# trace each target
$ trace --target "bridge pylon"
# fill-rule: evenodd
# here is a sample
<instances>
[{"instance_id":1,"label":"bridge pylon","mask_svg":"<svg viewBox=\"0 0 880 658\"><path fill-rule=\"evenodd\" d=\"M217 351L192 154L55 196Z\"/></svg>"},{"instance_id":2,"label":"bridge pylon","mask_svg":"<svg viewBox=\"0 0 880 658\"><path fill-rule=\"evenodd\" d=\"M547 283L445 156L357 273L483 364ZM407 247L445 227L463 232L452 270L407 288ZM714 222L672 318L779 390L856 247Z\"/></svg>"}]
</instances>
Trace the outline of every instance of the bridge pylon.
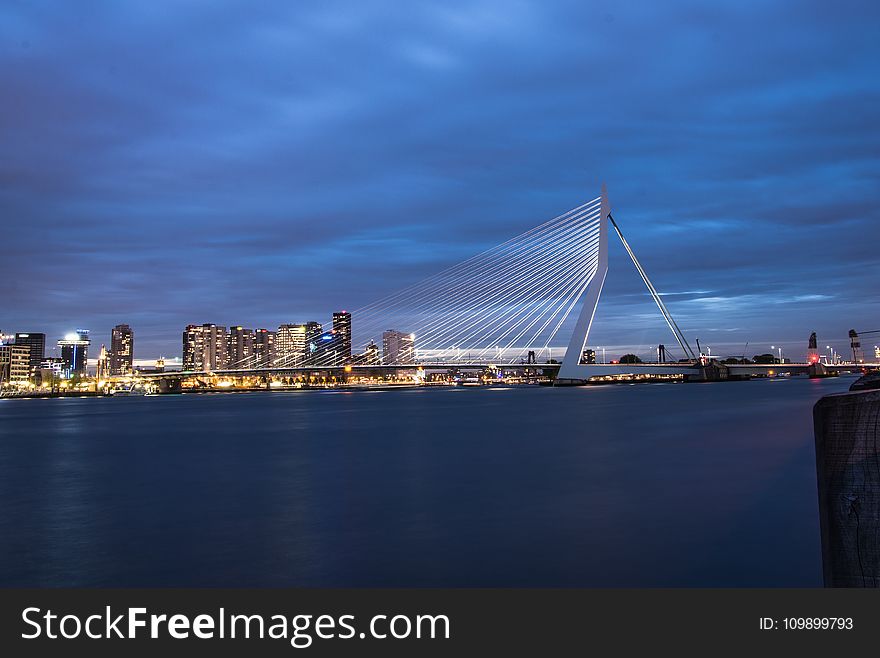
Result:
<instances>
[{"instance_id":1,"label":"bridge pylon","mask_svg":"<svg viewBox=\"0 0 880 658\"><path fill-rule=\"evenodd\" d=\"M664 364L626 365L618 368L592 363L585 363L582 357L589 337L600 297L608 273L608 231L613 228L686 357L696 362L703 361L692 349L638 260L613 218L607 192L607 187L603 182L600 198L601 212L599 228L597 267L582 295L580 315L577 320L557 378L557 383L578 383L587 381L594 376L606 374L625 374L644 371L653 374L682 374L682 364Z\"/></svg>"}]
</instances>

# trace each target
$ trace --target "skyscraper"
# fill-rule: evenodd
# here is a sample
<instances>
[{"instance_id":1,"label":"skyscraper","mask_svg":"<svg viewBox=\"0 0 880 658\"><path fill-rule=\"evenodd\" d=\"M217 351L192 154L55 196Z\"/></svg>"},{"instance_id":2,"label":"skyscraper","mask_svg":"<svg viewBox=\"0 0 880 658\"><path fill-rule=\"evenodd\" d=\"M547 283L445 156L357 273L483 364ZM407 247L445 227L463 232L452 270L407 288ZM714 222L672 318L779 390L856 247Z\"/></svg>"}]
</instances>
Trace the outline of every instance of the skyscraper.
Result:
<instances>
[{"instance_id":1,"label":"skyscraper","mask_svg":"<svg viewBox=\"0 0 880 658\"><path fill-rule=\"evenodd\" d=\"M254 366L254 334L253 330L238 326L230 327L228 338L228 362L227 367L231 369L242 368L250 368Z\"/></svg>"},{"instance_id":2,"label":"skyscraper","mask_svg":"<svg viewBox=\"0 0 880 658\"><path fill-rule=\"evenodd\" d=\"M301 324L284 324L280 325L275 337L275 364L279 367L296 367L305 364L311 351L310 344L322 334L322 325L317 322L311 321Z\"/></svg>"},{"instance_id":3,"label":"skyscraper","mask_svg":"<svg viewBox=\"0 0 880 658\"><path fill-rule=\"evenodd\" d=\"M29 333L16 333L14 341L16 345L24 345L28 347L29 351L29 366L32 373L38 369L45 355L45 333L27 332Z\"/></svg>"},{"instance_id":4,"label":"skyscraper","mask_svg":"<svg viewBox=\"0 0 880 658\"><path fill-rule=\"evenodd\" d=\"M188 325L183 333L183 369L190 371L211 371L224 369L227 365L227 337L225 327L207 323L202 325Z\"/></svg>"},{"instance_id":5,"label":"skyscraper","mask_svg":"<svg viewBox=\"0 0 880 658\"><path fill-rule=\"evenodd\" d=\"M334 330L331 330L312 337L309 341L307 348L306 364L312 366L340 366L346 363L343 350L343 336Z\"/></svg>"},{"instance_id":6,"label":"skyscraper","mask_svg":"<svg viewBox=\"0 0 880 658\"><path fill-rule=\"evenodd\" d=\"M302 365L305 356L307 329L306 324L283 324L278 327L275 340L275 364L280 367L294 367Z\"/></svg>"},{"instance_id":7,"label":"skyscraper","mask_svg":"<svg viewBox=\"0 0 880 658\"><path fill-rule=\"evenodd\" d=\"M383 363L387 365L407 364L411 364L415 362L415 335L388 329L390 330L383 332Z\"/></svg>"},{"instance_id":8,"label":"skyscraper","mask_svg":"<svg viewBox=\"0 0 880 658\"><path fill-rule=\"evenodd\" d=\"M59 340L57 344L61 354L62 364L62 377L69 379L77 375L82 375L86 374L87 361L88 357L88 349L90 344L89 331L82 329L77 329L75 333L67 334L63 339Z\"/></svg>"},{"instance_id":9,"label":"skyscraper","mask_svg":"<svg viewBox=\"0 0 880 658\"><path fill-rule=\"evenodd\" d=\"M111 343L109 355L109 375L125 375L133 373L133 332L130 326L126 324L119 324L114 327L111 333Z\"/></svg>"},{"instance_id":10,"label":"skyscraper","mask_svg":"<svg viewBox=\"0 0 880 658\"><path fill-rule=\"evenodd\" d=\"M333 329L338 338L340 349L339 359L342 364L350 363L352 354L352 318L350 312L343 311L333 313L332 320Z\"/></svg>"},{"instance_id":11,"label":"skyscraper","mask_svg":"<svg viewBox=\"0 0 880 658\"><path fill-rule=\"evenodd\" d=\"M264 368L272 367L276 359L275 352L275 348L276 332L261 328L254 331L254 366Z\"/></svg>"}]
</instances>

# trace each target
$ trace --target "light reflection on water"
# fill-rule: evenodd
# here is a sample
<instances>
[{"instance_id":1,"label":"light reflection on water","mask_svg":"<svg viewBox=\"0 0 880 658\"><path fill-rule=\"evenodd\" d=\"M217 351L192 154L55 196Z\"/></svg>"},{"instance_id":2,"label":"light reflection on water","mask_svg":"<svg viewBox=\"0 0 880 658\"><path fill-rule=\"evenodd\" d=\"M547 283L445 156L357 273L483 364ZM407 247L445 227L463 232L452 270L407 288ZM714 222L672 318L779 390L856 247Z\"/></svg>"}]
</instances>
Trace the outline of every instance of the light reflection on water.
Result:
<instances>
[{"instance_id":1,"label":"light reflection on water","mask_svg":"<svg viewBox=\"0 0 880 658\"><path fill-rule=\"evenodd\" d=\"M852 378L564 388L516 387L349 392L345 395L309 392L163 396L140 398L0 401L0 586L96 585L365 586L629 586L820 585L820 572L811 407L821 395L846 390Z\"/></svg>"}]
</instances>

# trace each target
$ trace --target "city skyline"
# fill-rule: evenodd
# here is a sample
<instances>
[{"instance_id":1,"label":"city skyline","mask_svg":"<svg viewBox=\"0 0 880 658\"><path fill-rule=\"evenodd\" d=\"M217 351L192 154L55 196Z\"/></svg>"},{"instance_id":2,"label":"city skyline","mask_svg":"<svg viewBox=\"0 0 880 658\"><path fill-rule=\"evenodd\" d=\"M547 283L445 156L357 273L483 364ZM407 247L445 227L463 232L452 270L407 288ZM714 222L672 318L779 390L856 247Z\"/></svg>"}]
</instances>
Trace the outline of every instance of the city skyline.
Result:
<instances>
[{"instance_id":1,"label":"city skyline","mask_svg":"<svg viewBox=\"0 0 880 658\"><path fill-rule=\"evenodd\" d=\"M876 181L877 157L874 23L880 9L870 6L855 14L816 2L797 14L771 2L757 10L734 3L620 10L497 3L400 9L374 2L351 8L266 5L261 13L222 6L165 10L147 4L101 5L86 22L74 7L57 7L50 15L25 5L0 10L0 22L20 36L0 48L0 78L13 101L1 111L9 137L1 147L2 214L31 229L11 234L0 272L7 285L0 328L47 333L48 345L80 326L102 335L121 321L136 328L138 359L179 354L179 328L208 320L258 328L324 317L337 308L357 309L409 283L420 280L589 197L606 179L616 215L687 335L738 353L737 344L802 346L811 331L843 353L848 329L872 330L880 312L873 272L880 235ZM650 345L669 339L620 249L611 249L611 273L595 324L595 345ZM310 62L290 72L290 60Z\"/></svg>"}]
</instances>

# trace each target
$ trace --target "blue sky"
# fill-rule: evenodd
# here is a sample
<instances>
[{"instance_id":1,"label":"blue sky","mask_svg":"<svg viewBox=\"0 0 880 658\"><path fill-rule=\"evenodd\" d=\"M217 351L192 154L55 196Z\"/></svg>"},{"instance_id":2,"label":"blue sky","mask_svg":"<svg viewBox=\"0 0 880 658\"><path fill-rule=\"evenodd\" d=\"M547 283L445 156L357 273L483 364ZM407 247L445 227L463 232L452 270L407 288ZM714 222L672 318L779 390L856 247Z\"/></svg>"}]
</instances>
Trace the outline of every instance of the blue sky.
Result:
<instances>
[{"instance_id":1,"label":"blue sky","mask_svg":"<svg viewBox=\"0 0 880 658\"><path fill-rule=\"evenodd\" d=\"M415 2L29 2L6 2L0 12L0 212L3 222L1 330L46 332L51 342L75 327L90 328L100 344L119 321L135 327L137 358L179 354L182 326L202 322L272 327L284 321L328 320L332 310L357 308L596 196L606 180L617 220L686 333L722 351L759 353L778 343L801 352L811 331L844 349L847 329L880 329L877 283L880 212L878 205L880 6L870 2ZM643 347L670 340L624 253L614 244L609 279L595 323L596 345Z\"/></svg>"}]
</instances>

